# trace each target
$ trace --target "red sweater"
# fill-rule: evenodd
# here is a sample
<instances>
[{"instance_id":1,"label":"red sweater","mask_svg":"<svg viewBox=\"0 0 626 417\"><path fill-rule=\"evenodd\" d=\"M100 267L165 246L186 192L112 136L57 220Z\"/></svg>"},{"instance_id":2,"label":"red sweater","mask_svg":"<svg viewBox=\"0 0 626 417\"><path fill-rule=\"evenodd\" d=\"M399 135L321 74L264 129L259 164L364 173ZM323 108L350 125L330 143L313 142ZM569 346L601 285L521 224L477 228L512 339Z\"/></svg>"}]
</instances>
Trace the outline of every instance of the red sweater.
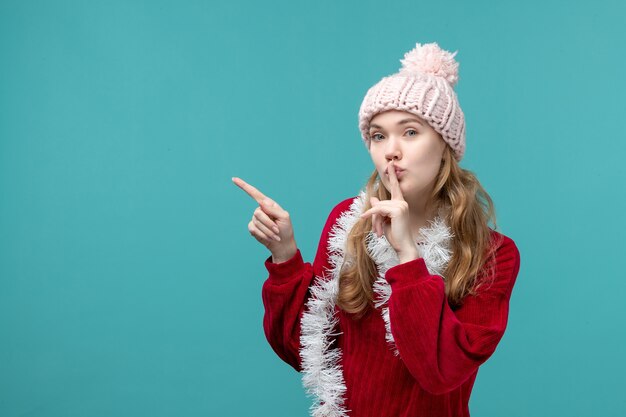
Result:
<instances>
[{"instance_id":1,"label":"red sweater","mask_svg":"<svg viewBox=\"0 0 626 417\"><path fill-rule=\"evenodd\" d=\"M393 290L388 302L392 333L400 356L395 356L385 341L385 323L378 309L371 309L360 321L336 307L339 320L338 345L342 351L341 364L345 381L345 406L350 417L418 417L469 416L468 402L478 369L494 352L505 331L508 317L510 296L520 267L520 255L514 241L492 230L492 237L500 238L495 260L496 274L493 282L478 289L479 294L465 297L462 307L452 310L445 297L442 276L430 274L422 257L390 268L384 276ZM324 227L313 264L304 261L299 249L291 259L281 263L273 263L270 256L264 261L269 276L263 285L262 294L265 311L263 324L267 340L279 357L300 373L302 369L300 355L300 320L310 293L309 287L315 276L320 276L329 266L327 250L329 232L339 215L350 206L354 196L339 203L331 212Z\"/></svg>"}]
</instances>

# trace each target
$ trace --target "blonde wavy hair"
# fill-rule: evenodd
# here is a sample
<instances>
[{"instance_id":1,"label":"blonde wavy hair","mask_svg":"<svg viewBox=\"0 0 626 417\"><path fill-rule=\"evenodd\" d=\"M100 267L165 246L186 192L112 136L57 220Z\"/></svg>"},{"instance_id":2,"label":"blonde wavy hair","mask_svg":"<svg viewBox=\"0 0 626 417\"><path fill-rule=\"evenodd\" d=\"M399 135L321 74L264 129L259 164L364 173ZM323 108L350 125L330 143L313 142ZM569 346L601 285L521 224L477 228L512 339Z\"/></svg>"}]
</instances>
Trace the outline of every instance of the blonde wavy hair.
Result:
<instances>
[{"instance_id":1,"label":"blonde wavy hair","mask_svg":"<svg viewBox=\"0 0 626 417\"><path fill-rule=\"evenodd\" d=\"M492 242L489 221L493 222L493 230L497 229L495 208L492 200L473 173L460 167L454 157L450 147L446 145L441 166L431 196L437 207L445 207L445 220L454 236L451 241L452 256L444 272L446 297L452 309L459 307L466 296L476 294L483 281L480 277L493 277L495 270L494 262L487 262L493 258L498 243ZM371 216L356 222L347 237L346 256L350 256L355 262L345 263L340 272L337 305L346 312L354 314L353 319L360 319L374 304L373 285L377 275L377 269L367 250L365 237L372 229ZM379 181L378 173L375 169L366 184L366 193L364 210L371 208L370 197L375 196L380 200L388 200L391 196L389 192Z\"/></svg>"}]
</instances>

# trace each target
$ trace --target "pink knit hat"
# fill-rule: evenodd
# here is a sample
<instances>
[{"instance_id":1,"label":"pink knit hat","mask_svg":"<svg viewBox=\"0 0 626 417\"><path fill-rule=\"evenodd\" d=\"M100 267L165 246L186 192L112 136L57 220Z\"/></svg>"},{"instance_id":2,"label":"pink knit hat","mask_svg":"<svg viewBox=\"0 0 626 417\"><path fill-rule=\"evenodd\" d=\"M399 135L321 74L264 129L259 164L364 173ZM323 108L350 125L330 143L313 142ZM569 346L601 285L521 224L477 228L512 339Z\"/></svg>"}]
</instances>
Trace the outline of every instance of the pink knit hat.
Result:
<instances>
[{"instance_id":1,"label":"pink knit hat","mask_svg":"<svg viewBox=\"0 0 626 417\"><path fill-rule=\"evenodd\" d=\"M375 85L368 90L359 110L359 128L364 142L368 150L370 145L369 130L370 120L378 113L388 110L401 110L414 113L429 123L453 149L456 161L461 161L465 151L465 118L458 102L457 95L453 88L458 80L458 63L454 58L458 51L451 53L442 49L435 43L422 44L417 43L415 48L405 54L399 72L383 78Z\"/></svg>"}]
</instances>

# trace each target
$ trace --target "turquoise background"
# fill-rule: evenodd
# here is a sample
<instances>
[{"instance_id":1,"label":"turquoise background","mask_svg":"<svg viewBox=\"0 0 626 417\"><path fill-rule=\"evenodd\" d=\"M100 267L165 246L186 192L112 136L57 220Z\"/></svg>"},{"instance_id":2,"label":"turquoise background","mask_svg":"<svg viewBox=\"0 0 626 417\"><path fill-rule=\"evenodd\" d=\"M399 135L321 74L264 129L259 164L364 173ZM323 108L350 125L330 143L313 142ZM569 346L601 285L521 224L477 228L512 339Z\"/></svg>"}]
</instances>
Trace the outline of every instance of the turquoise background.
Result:
<instances>
[{"instance_id":1,"label":"turquoise background","mask_svg":"<svg viewBox=\"0 0 626 417\"><path fill-rule=\"evenodd\" d=\"M263 335L261 285L268 275L262 263L269 254L246 230L257 204L230 181L239 175L277 201L291 213L298 245L307 261L312 261L325 218L336 203L356 194L374 168L357 132L357 112L366 90L384 76L398 71L400 58L418 42L437 42L445 49L458 52L460 79L456 89L467 120L467 151L461 166L474 172L495 202L501 231L516 240L523 262L512 297L508 329L495 354L481 367L470 403L470 413L482 417L625 416L624 302L625 140L624 110L626 59L623 2L335 1L1 1L0 6L0 416L258 416L305 416L312 401L304 394L299 374L276 356Z\"/></svg>"}]
</instances>

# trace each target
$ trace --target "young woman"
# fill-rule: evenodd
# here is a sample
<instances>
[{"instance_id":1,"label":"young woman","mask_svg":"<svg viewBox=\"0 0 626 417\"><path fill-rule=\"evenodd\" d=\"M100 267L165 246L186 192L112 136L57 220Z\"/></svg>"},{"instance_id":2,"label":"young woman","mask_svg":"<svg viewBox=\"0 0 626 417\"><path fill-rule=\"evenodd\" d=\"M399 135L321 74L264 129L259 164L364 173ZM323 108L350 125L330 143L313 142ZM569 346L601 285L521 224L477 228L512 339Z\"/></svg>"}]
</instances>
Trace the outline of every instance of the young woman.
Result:
<instances>
[{"instance_id":1,"label":"young woman","mask_svg":"<svg viewBox=\"0 0 626 417\"><path fill-rule=\"evenodd\" d=\"M469 416L468 402L479 366L493 354L504 333L508 318L509 302L520 265L520 254L513 240L497 231L493 202L474 175L458 165L465 151L465 120L453 88L458 79L458 64L453 55L435 44L419 44L405 55L400 72L384 78L367 91L359 112L359 129L376 169L357 196L343 200L332 209L324 227L313 264L305 263L295 241L289 212L239 177L232 180L259 203L247 228L254 237L272 252L265 262L269 275L263 286L264 328L267 340L280 358L303 374L303 384L316 399L310 411L313 416L388 417L411 416Z\"/></svg>"}]
</instances>

